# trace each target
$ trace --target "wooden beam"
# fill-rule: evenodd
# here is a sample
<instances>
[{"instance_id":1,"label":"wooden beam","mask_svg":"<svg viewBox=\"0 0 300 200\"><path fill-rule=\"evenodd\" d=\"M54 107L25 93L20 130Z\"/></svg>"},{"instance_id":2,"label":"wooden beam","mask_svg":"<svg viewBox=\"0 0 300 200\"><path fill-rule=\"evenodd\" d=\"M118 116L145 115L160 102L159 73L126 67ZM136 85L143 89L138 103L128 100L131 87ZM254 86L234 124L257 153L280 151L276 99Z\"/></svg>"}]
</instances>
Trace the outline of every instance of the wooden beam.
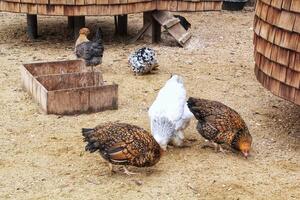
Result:
<instances>
[{"instance_id":1,"label":"wooden beam","mask_svg":"<svg viewBox=\"0 0 300 200\"><path fill-rule=\"evenodd\" d=\"M127 35L127 31L128 19L128 15L118 15L117 18L117 24L116 28L117 28L116 32L118 35L125 36Z\"/></svg>"},{"instance_id":2,"label":"wooden beam","mask_svg":"<svg viewBox=\"0 0 300 200\"><path fill-rule=\"evenodd\" d=\"M85 16L74 16L74 35L76 40L79 35L79 30L84 27L85 27Z\"/></svg>"},{"instance_id":3,"label":"wooden beam","mask_svg":"<svg viewBox=\"0 0 300 200\"><path fill-rule=\"evenodd\" d=\"M73 30L74 28L74 16L68 16L68 28Z\"/></svg>"},{"instance_id":4,"label":"wooden beam","mask_svg":"<svg viewBox=\"0 0 300 200\"><path fill-rule=\"evenodd\" d=\"M152 43L156 43L160 42L161 38L161 26L158 21L154 19L153 15L151 15L152 17L151 16L152 20Z\"/></svg>"},{"instance_id":5,"label":"wooden beam","mask_svg":"<svg viewBox=\"0 0 300 200\"><path fill-rule=\"evenodd\" d=\"M143 15L143 27L147 27L146 26L148 27L147 30L145 30L143 35L151 37L152 35L152 12L150 11L146 12L144 12ZM149 25L150 23L150 27Z\"/></svg>"},{"instance_id":6,"label":"wooden beam","mask_svg":"<svg viewBox=\"0 0 300 200\"><path fill-rule=\"evenodd\" d=\"M37 15L35 15L27 14L27 33L29 38L32 39L36 39L38 35L37 19Z\"/></svg>"}]
</instances>

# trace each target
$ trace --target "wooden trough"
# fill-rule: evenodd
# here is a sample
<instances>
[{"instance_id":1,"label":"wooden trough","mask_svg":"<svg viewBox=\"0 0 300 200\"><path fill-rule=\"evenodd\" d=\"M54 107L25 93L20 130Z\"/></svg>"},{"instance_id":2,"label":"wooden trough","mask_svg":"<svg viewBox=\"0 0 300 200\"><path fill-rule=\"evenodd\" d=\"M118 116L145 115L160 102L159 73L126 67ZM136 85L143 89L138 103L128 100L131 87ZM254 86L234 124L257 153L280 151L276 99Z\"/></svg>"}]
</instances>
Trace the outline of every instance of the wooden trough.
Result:
<instances>
[{"instance_id":1,"label":"wooden trough","mask_svg":"<svg viewBox=\"0 0 300 200\"><path fill-rule=\"evenodd\" d=\"M70 115L71 114L92 112L103 111L109 109L118 109L118 85L114 84L110 85L105 85L103 80L102 75L99 71L87 71L84 61L78 60L71 60L69 61L48 62L24 64L21 68L21 76L23 88L32 95L35 101L38 102L43 111L48 114Z\"/></svg>"},{"instance_id":2,"label":"wooden trough","mask_svg":"<svg viewBox=\"0 0 300 200\"><path fill-rule=\"evenodd\" d=\"M290 101L300 105L300 0L258 0L256 6L254 25L254 45L255 67L255 73L258 81L266 88L276 95Z\"/></svg>"}]
</instances>

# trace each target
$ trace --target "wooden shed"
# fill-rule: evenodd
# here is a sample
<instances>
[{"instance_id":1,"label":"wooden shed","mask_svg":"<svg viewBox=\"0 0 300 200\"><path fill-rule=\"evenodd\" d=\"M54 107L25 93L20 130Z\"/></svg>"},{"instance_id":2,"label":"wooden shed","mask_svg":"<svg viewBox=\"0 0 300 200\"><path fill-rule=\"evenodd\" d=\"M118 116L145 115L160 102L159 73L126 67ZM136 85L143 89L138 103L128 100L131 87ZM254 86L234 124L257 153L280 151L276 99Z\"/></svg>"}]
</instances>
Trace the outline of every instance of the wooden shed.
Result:
<instances>
[{"instance_id":1,"label":"wooden shed","mask_svg":"<svg viewBox=\"0 0 300 200\"><path fill-rule=\"evenodd\" d=\"M254 23L254 44L255 66L255 74L259 82L266 88L276 95L280 97L300 105L300 0L257 0Z\"/></svg>"},{"instance_id":2,"label":"wooden shed","mask_svg":"<svg viewBox=\"0 0 300 200\"><path fill-rule=\"evenodd\" d=\"M157 10L164 11L208 11L221 10L223 0L0 0L0 11L23 13L27 13L28 33L31 38L37 37L37 15L41 15L68 16L69 21L68 25L74 27L76 34L79 28L83 27L85 23L84 16L118 16L117 24L119 22L120 32L127 32L127 14L144 12L149 12Z\"/></svg>"}]
</instances>

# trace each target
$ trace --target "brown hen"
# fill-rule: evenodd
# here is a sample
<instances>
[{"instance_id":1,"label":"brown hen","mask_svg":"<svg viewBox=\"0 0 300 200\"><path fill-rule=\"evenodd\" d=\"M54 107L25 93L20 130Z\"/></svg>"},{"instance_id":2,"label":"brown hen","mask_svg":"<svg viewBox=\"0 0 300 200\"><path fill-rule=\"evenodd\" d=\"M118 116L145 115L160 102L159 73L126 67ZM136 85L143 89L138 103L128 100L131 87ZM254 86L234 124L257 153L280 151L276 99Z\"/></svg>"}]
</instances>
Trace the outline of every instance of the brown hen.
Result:
<instances>
[{"instance_id":1,"label":"brown hen","mask_svg":"<svg viewBox=\"0 0 300 200\"><path fill-rule=\"evenodd\" d=\"M149 167L155 165L159 160L161 156L162 151L159 145L151 135L145 130L137 126L124 123L112 123L108 123L102 124L92 129L83 128L82 133L84 137L84 141L88 143L85 148L86 151L90 151L92 153L99 150L100 154L104 159L110 163L110 169L112 173L112 164L119 165L129 165L137 167ZM130 174L135 174L130 172L124 167L125 173L129 175Z\"/></svg>"},{"instance_id":2,"label":"brown hen","mask_svg":"<svg viewBox=\"0 0 300 200\"><path fill-rule=\"evenodd\" d=\"M190 97L187 102L190 110L194 115L198 121L197 128L198 132L206 139L212 142L219 144L228 144L234 149L241 151L246 158L248 157L252 142L252 138L246 124L239 114L236 111L221 103L216 101L212 101L204 99L199 99Z\"/></svg>"}]
</instances>

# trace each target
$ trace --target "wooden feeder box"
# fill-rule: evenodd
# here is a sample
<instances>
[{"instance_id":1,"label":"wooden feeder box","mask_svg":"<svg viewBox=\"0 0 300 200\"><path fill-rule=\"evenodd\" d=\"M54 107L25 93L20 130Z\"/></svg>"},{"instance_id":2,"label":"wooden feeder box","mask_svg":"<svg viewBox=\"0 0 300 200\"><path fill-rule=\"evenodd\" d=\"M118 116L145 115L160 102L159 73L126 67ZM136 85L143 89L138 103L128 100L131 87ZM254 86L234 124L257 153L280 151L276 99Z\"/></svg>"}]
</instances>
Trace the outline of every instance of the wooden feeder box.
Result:
<instances>
[{"instance_id":1,"label":"wooden feeder box","mask_svg":"<svg viewBox=\"0 0 300 200\"><path fill-rule=\"evenodd\" d=\"M105 85L103 80L102 75L99 71L88 71L83 60L70 60L68 61L46 62L24 64L21 68L21 76L23 88L32 95L35 101L38 102L42 110L47 114L69 115L73 114L82 113L95 112L118 108L118 84Z\"/></svg>"}]
</instances>

